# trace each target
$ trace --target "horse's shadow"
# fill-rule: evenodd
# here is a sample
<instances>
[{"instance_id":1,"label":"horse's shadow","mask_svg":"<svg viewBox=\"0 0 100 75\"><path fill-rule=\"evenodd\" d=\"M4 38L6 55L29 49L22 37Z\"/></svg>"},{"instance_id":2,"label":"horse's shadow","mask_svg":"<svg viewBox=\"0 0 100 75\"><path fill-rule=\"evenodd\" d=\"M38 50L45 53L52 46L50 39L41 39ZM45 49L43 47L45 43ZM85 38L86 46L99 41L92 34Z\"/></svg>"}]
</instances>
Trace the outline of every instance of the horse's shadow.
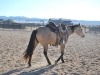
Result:
<instances>
[{"instance_id":1,"label":"horse's shadow","mask_svg":"<svg viewBox=\"0 0 100 75\"><path fill-rule=\"evenodd\" d=\"M51 69L54 68L55 65L50 65L52 66L48 66L40 68L33 70L32 70L28 72L23 72L20 74L18 75L38 75L42 74Z\"/></svg>"},{"instance_id":2,"label":"horse's shadow","mask_svg":"<svg viewBox=\"0 0 100 75\"><path fill-rule=\"evenodd\" d=\"M10 71L6 73L0 74L1 75L9 75L17 72L21 72L19 71L24 69L25 68L21 68L19 69L15 69Z\"/></svg>"},{"instance_id":3,"label":"horse's shadow","mask_svg":"<svg viewBox=\"0 0 100 75\"><path fill-rule=\"evenodd\" d=\"M55 65L50 65L52 66L47 66L40 68L35 69L28 72L23 72L17 75L38 75L42 74L51 69L54 68ZM2 74L3 75L10 75L17 72L21 72L19 71L24 69L26 68L20 68L22 69L18 69L12 70L6 73Z\"/></svg>"}]
</instances>

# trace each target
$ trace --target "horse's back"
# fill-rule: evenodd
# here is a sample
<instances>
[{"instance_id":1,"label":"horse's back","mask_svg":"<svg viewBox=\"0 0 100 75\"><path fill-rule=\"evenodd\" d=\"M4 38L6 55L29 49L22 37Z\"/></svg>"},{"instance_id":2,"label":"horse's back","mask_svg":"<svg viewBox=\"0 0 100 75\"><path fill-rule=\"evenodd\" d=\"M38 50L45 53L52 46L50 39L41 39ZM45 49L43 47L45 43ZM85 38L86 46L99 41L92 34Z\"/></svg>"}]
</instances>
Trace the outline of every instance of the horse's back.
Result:
<instances>
[{"instance_id":1,"label":"horse's back","mask_svg":"<svg viewBox=\"0 0 100 75\"><path fill-rule=\"evenodd\" d=\"M46 39L50 37L50 35L51 31L46 27L39 27L37 30L37 37L45 38Z\"/></svg>"}]
</instances>

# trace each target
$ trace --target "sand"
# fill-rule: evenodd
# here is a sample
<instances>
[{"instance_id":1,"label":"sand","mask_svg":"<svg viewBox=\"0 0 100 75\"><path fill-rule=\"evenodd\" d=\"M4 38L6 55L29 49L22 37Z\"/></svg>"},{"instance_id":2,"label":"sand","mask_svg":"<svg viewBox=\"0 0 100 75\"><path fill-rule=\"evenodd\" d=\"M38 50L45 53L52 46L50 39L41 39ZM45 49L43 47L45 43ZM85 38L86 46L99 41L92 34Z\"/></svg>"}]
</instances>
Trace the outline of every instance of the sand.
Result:
<instances>
[{"instance_id":1,"label":"sand","mask_svg":"<svg viewBox=\"0 0 100 75\"><path fill-rule=\"evenodd\" d=\"M49 58L52 64L53 65L48 66L48 64L43 54L43 48L40 43L39 45L38 45L34 52L32 60L32 67L27 67L28 65L24 62L23 57L23 53L25 50L28 44L30 38L31 32L32 31L20 30L0 30L0 75L100 75L100 35L99 33L96 35L92 33L86 33L85 36L86 34L85 38L82 38L75 34L72 34L69 38L67 43L66 46L64 53L64 57L65 63L61 63L61 61L58 62L56 66L54 63L55 61L60 55L60 48L58 47L49 46L48 55Z\"/></svg>"}]
</instances>

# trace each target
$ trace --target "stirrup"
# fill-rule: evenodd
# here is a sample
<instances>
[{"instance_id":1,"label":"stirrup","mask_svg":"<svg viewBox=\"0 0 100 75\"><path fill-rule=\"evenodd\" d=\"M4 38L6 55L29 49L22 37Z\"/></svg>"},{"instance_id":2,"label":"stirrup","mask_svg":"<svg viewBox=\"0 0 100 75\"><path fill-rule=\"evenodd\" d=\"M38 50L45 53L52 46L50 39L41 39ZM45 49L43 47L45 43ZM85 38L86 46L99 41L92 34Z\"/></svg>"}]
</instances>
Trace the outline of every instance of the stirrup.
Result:
<instances>
[{"instance_id":1,"label":"stirrup","mask_svg":"<svg viewBox=\"0 0 100 75\"><path fill-rule=\"evenodd\" d=\"M60 42L63 44L65 44L65 40L64 39Z\"/></svg>"}]
</instances>

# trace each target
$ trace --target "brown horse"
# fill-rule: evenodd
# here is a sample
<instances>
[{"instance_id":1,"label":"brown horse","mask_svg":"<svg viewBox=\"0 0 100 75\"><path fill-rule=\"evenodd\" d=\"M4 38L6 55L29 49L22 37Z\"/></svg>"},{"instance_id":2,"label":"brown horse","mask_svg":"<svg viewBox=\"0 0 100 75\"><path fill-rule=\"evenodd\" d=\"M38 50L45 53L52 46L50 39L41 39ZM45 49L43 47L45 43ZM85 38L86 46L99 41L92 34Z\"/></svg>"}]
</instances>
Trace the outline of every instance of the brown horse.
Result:
<instances>
[{"instance_id":1,"label":"brown horse","mask_svg":"<svg viewBox=\"0 0 100 75\"><path fill-rule=\"evenodd\" d=\"M38 44L39 43L41 43L44 49L44 56L45 56L47 61L50 66L51 64L51 63L47 55L48 48L48 44L52 45L56 45L56 41L59 46L60 44L61 53L60 57L55 61L55 65L61 58L62 63L64 63L63 57L65 45L66 42L67 44L68 36L75 32L77 34L82 37L84 37L84 33L82 32L82 28L80 24L78 25L73 26L69 26L68 25L67 30L68 28L67 33L65 33L66 31L65 25L63 24L61 24L59 28L58 26L59 31L60 31L58 36L54 31L53 33L52 29L51 31L49 27L40 27L32 32L28 46L25 52L24 53L24 57L27 62L28 59L28 65L31 66L31 61L33 52ZM51 23L51 27L55 28L56 25L53 23ZM65 40L65 43L63 43L62 44L61 39ZM60 28L61 26L61 30Z\"/></svg>"}]
</instances>

